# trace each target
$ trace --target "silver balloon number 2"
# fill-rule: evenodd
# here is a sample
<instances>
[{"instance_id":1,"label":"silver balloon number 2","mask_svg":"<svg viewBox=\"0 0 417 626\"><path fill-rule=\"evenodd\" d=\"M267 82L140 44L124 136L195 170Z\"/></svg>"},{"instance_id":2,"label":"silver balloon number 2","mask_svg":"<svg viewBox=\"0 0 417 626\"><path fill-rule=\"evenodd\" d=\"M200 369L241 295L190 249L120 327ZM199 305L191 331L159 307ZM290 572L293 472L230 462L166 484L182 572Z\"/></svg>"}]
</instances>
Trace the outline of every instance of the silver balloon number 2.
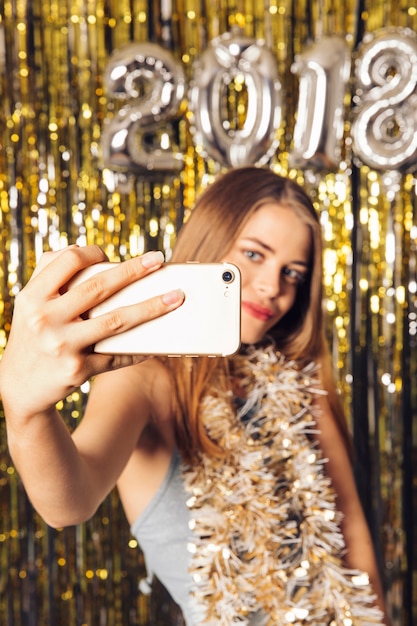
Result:
<instances>
[{"instance_id":1,"label":"silver balloon number 2","mask_svg":"<svg viewBox=\"0 0 417 626\"><path fill-rule=\"evenodd\" d=\"M355 65L356 92L354 99L357 109L352 128L353 149L358 161L378 170L389 170L406 169L415 164L417 159L417 37L411 29L387 28L364 37Z\"/></svg>"},{"instance_id":2,"label":"silver balloon number 2","mask_svg":"<svg viewBox=\"0 0 417 626\"><path fill-rule=\"evenodd\" d=\"M328 169L337 168L340 161L342 140L344 131L344 101L350 74L350 53L345 40L337 36L331 37L325 36L310 45L297 57L291 69L299 78L299 99L293 139L293 148L290 155L290 165L301 168Z\"/></svg>"},{"instance_id":3,"label":"silver balloon number 2","mask_svg":"<svg viewBox=\"0 0 417 626\"><path fill-rule=\"evenodd\" d=\"M109 97L122 102L122 106L113 117L107 118L102 134L102 153L103 165L112 171L133 172L154 170L163 171L180 171L183 166L183 156L172 148L172 138L167 128L168 124L177 114L185 93L185 78L182 66L169 51L157 44L148 43L131 43L118 50L112 55L106 68L104 79Z\"/></svg>"},{"instance_id":4,"label":"silver balloon number 2","mask_svg":"<svg viewBox=\"0 0 417 626\"><path fill-rule=\"evenodd\" d=\"M261 41L230 33L225 33L211 41L208 47L195 63L189 93L189 108L192 115L192 126L191 130L196 148L219 163L226 166L260 165L266 163L278 146L277 134L281 120L281 84L278 74L277 60L271 50ZM236 110L230 111L234 105L231 96L233 92L244 93L243 104L236 103ZM231 119L238 120L238 123L231 124Z\"/></svg>"}]
</instances>

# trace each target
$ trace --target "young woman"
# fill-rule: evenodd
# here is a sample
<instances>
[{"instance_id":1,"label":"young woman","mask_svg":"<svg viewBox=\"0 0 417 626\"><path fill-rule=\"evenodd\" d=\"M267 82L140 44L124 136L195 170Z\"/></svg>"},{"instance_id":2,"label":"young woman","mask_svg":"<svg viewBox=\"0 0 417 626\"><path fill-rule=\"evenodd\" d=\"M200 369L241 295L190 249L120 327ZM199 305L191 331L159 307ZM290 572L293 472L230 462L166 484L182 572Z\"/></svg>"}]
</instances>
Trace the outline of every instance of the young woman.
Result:
<instances>
[{"instance_id":1,"label":"young woman","mask_svg":"<svg viewBox=\"0 0 417 626\"><path fill-rule=\"evenodd\" d=\"M124 263L67 291L65 285L80 270L105 258L96 247L76 248L44 255L31 280L17 298L12 328L0 369L0 385L7 418L9 449L34 506L51 526L75 525L91 517L115 483L132 530L143 549L150 577L156 574L182 609L187 626L241 624L277 626L287 624L336 625L383 624L383 599L370 535L360 504L352 475L349 433L336 394L323 330L322 309L321 229L312 203L299 186L267 169L248 167L229 171L204 192L178 237L172 261L233 261L242 273L242 349L232 358L170 358L113 357L94 353L90 347L99 340L180 306L184 295L177 290L148 302L92 319L84 319L83 312L162 264L160 253L151 253ZM54 404L92 375L96 375L84 417L71 437Z\"/></svg>"}]
</instances>

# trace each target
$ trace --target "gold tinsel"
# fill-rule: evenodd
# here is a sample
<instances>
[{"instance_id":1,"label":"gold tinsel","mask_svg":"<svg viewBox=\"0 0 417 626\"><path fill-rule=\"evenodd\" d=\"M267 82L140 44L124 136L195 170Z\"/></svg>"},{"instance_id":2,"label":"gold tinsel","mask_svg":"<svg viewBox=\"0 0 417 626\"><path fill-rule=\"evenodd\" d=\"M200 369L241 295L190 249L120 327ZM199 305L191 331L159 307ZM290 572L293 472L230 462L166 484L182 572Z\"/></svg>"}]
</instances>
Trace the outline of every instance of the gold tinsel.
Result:
<instances>
[{"instance_id":1,"label":"gold tinsel","mask_svg":"<svg viewBox=\"0 0 417 626\"><path fill-rule=\"evenodd\" d=\"M248 399L236 415L228 399L215 393L204 398L201 417L208 434L226 452L224 457L201 456L196 467L184 467L183 472L191 517L192 537L190 541L193 607L197 624L216 626L248 625L281 626L292 624L369 626L382 623L382 614L373 604L374 598L366 573L345 568L342 559L345 548L340 528L341 514L335 509L335 493L325 472L325 461L313 436L317 433L313 395L319 393L316 373L312 364L301 369L283 357L272 346L248 350L246 361L238 367L236 374L242 377L242 387L248 391Z\"/></svg>"}]
</instances>

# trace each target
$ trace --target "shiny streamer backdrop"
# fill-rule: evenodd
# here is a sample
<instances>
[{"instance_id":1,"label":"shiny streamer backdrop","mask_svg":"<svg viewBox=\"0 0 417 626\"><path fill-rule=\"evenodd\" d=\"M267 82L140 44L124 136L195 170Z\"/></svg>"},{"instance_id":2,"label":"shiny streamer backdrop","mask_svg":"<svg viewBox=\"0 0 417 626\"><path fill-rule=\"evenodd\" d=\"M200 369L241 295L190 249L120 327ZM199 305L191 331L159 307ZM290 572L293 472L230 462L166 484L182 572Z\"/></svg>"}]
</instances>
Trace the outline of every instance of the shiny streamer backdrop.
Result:
<instances>
[{"instance_id":1,"label":"shiny streamer backdrop","mask_svg":"<svg viewBox=\"0 0 417 626\"><path fill-rule=\"evenodd\" d=\"M375 541L394 626L416 624L416 555L416 485L413 473L416 451L417 397L415 384L417 369L417 246L416 155L414 146L401 148L395 163L386 150L408 127L411 143L417 132L411 70L402 77L406 90L396 94L410 109L405 120L397 122L380 112L381 130L374 145L366 139L374 118L367 107L364 58L377 54L378 43L366 43L382 29L391 28L383 52L386 72L401 75L414 47L403 50L408 31L417 32L417 5L410 0L390 1L190 0L0 1L0 350L5 349L15 296L27 281L42 251L72 243L99 243L112 260L122 260L151 248L162 248L169 257L179 225L191 209L196 196L231 159L265 160L271 167L304 183L318 205L325 239L325 281L328 337L356 444L358 483ZM10 626L68 625L73 626L181 625L181 621L173 605L158 585L150 598L137 590L145 571L140 551L131 537L115 491L108 497L90 523L59 531L47 528L29 504L8 454L2 419L0 455L0 623ZM277 84L267 83L261 109L253 111L254 78L266 81L251 64L249 74L231 70L221 105L228 129L199 127L198 97L209 97L196 69L215 40L226 47L229 38L243 49L248 38L266 63L274 56ZM135 103L135 84L129 94L112 88L111 62L118 64L116 53L132 42L151 52L153 44L167 51L161 69L147 68L157 88L176 83L176 110L160 109L161 121L145 132L125 118L133 113L145 120L146 110ZM87 385L66 399L61 408L70 429L79 421L88 391ZM327 130L313 140L313 120L307 116L306 102L314 95L324 114L335 113ZM331 88L324 103L307 67L311 59L324 69ZM277 108L271 129L253 130L260 110L271 104ZM339 73L327 72L326 63L329 56L340 55ZM138 89L152 89L141 74ZM241 151L230 146L233 135ZM164 89L156 94L162 106ZM233 48L224 52L232 62ZM142 165L149 158L152 170Z\"/></svg>"}]
</instances>

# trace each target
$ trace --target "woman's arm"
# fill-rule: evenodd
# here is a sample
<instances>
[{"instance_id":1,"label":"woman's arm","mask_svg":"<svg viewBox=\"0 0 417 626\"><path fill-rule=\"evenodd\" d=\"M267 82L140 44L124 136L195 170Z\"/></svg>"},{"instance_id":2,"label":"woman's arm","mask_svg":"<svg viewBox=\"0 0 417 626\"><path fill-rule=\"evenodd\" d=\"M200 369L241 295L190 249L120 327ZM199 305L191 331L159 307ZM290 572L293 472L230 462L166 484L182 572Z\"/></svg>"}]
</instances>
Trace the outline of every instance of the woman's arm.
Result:
<instances>
[{"instance_id":1,"label":"woman's arm","mask_svg":"<svg viewBox=\"0 0 417 626\"><path fill-rule=\"evenodd\" d=\"M139 362L141 357L104 355L93 352L92 345L101 339L174 309L182 303L183 295L174 293L91 319L84 319L84 313L124 286L159 268L163 260L161 253L153 253L119 264L113 269L99 274L68 291L65 286L77 272L94 263L107 260L102 251L94 245L83 248L74 246L63 251L44 255L32 278L16 299L12 326L5 352L0 363L0 389L5 413L9 447L13 460L34 505L47 522L55 526L75 523L89 517L115 482L117 472L126 461L140 432L138 424L126 418L131 402L126 396L125 409L113 423L107 418L107 443L103 444L99 425L94 436L80 433L73 439L54 406L93 375ZM110 453L110 440L116 438L121 425L131 430L115 458ZM135 397L141 403L145 422L148 414L146 389Z\"/></svg>"},{"instance_id":2,"label":"woman's arm","mask_svg":"<svg viewBox=\"0 0 417 626\"><path fill-rule=\"evenodd\" d=\"M332 481L337 497L336 506L343 514L342 530L347 550L345 560L347 566L361 570L368 574L373 589L377 597L377 603L386 617L385 623L388 624L385 607L384 596L377 564L371 534L359 498L349 456L338 428L325 398L321 397L317 402L320 408L318 422L320 431L319 440L324 457L328 459L325 468Z\"/></svg>"}]
</instances>

